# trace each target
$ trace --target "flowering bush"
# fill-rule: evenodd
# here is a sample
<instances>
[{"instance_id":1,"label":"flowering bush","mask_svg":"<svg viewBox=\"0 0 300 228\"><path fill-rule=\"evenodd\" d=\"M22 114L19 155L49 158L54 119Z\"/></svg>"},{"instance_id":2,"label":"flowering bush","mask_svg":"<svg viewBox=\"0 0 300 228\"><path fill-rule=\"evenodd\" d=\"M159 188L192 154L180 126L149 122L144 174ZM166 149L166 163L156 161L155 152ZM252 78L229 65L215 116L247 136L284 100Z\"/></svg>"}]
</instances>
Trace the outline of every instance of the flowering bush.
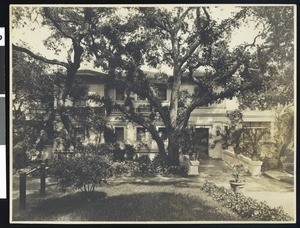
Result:
<instances>
[{"instance_id":1,"label":"flowering bush","mask_svg":"<svg viewBox=\"0 0 300 228\"><path fill-rule=\"evenodd\" d=\"M282 207L274 208L270 208L265 201L261 202L249 197L244 196L240 193L236 193L223 187L219 187L213 183L206 181L201 188L201 190L209 194L213 198L217 201L223 206L229 208L233 211L240 215L244 219L248 219L258 221L290 221L293 219L284 212Z\"/></svg>"},{"instance_id":2,"label":"flowering bush","mask_svg":"<svg viewBox=\"0 0 300 228\"><path fill-rule=\"evenodd\" d=\"M137 165L137 168L139 169L135 170L136 173L140 173L144 174L149 173L153 173L151 172L152 170L151 163L152 163L150 159L147 155L144 155L136 159L138 167Z\"/></svg>"}]
</instances>

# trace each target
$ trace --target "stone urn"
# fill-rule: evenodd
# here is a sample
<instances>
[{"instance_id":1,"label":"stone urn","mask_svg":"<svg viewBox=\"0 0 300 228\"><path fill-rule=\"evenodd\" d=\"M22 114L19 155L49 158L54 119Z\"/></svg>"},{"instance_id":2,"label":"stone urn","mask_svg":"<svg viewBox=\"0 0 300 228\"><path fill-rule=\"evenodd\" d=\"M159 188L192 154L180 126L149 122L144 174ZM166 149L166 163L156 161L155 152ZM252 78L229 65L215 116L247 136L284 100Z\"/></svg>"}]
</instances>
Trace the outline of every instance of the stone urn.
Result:
<instances>
[{"instance_id":1,"label":"stone urn","mask_svg":"<svg viewBox=\"0 0 300 228\"><path fill-rule=\"evenodd\" d=\"M235 193L240 193L242 192L244 187L246 183L247 182L243 180L238 182L237 182L234 180L230 180L229 182L232 189Z\"/></svg>"}]
</instances>

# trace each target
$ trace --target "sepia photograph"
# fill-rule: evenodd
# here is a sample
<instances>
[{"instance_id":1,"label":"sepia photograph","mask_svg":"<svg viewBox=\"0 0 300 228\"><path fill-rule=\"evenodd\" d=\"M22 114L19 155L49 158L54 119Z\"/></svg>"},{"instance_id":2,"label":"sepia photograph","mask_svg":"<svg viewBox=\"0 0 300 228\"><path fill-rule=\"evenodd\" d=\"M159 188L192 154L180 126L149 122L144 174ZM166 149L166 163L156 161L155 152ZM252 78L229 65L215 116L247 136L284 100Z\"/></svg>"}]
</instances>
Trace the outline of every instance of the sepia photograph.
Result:
<instances>
[{"instance_id":1,"label":"sepia photograph","mask_svg":"<svg viewBox=\"0 0 300 228\"><path fill-rule=\"evenodd\" d=\"M10 9L10 78L9 114L10 140L10 223L81 224L128 223L296 223L296 162L295 158L296 120L296 6L291 4L271 5L219 4L67 5L21 5L11 4Z\"/></svg>"}]
</instances>

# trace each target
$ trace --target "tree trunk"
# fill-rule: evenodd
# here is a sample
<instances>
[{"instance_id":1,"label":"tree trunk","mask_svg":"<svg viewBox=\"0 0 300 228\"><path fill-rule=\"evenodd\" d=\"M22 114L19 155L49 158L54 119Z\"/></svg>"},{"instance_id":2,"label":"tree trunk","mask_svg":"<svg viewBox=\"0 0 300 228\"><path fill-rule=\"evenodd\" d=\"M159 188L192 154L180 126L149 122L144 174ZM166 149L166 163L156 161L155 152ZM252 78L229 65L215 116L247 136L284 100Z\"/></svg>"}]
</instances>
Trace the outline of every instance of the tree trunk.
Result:
<instances>
[{"instance_id":1,"label":"tree trunk","mask_svg":"<svg viewBox=\"0 0 300 228\"><path fill-rule=\"evenodd\" d=\"M167 158L169 165L175 166L178 166L179 164L179 146L177 136L175 129L172 129L169 133L169 135L168 140L169 138L168 147L168 160Z\"/></svg>"},{"instance_id":2,"label":"tree trunk","mask_svg":"<svg viewBox=\"0 0 300 228\"><path fill-rule=\"evenodd\" d=\"M54 124L57 131L57 135L63 140L63 142L66 146L66 148L63 148L68 150L71 145L73 145L75 149L76 145L77 147L76 143L72 139L73 130L72 127L70 123L69 117L66 115L65 110L65 101L63 97L65 93L62 93L56 101L56 110L58 114L55 118Z\"/></svg>"},{"instance_id":3,"label":"tree trunk","mask_svg":"<svg viewBox=\"0 0 300 228\"><path fill-rule=\"evenodd\" d=\"M166 152L163 140L159 137L155 137L157 136L153 134L152 133L153 141L154 139L157 144L159 151L159 155L163 157L164 159L166 156Z\"/></svg>"},{"instance_id":4,"label":"tree trunk","mask_svg":"<svg viewBox=\"0 0 300 228\"><path fill-rule=\"evenodd\" d=\"M174 61L173 77L174 77L172 88L169 111L170 125L170 126L168 134L169 135L168 150L168 161L170 165L174 165L175 166L179 165L179 146L176 132L178 128L177 124L178 110L179 94L181 83L181 73L180 68L178 65L177 61Z\"/></svg>"},{"instance_id":5,"label":"tree trunk","mask_svg":"<svg viewBox=\"0 0 300 228\"><path fill-rule=\"evenodd\" d=\"M277 166L279 168L281 164L281 158L285 155L287 147L292 144L294 140L293 138L294 130L294 115L291 115L288 120L287 125L288 129L287 130L287 134L285 138L285 141L281 147L281 148L278 155Z\"/></svg>"}]
</instances>

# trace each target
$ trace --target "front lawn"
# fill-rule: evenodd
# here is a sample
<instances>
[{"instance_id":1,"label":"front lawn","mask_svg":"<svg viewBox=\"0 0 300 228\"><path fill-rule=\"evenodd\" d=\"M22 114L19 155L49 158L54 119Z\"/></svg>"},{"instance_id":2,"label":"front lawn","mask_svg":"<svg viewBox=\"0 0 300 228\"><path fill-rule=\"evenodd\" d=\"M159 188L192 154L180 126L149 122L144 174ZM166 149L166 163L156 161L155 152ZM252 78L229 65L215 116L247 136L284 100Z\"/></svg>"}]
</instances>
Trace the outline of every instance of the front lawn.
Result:
<instances>
[{"instance_id":1,"label":"front lawn","mask_svg":"<svg viewBox=\"0 0 300 228\"><path fill-rule=\"evenodd\" d=\"M75 192L62 194L52 190L46 198L41 198L36 194L28 195L28 208L25 212L18 209L18 200L14 200L13 205L13 220L16 221L234 221L241 220L239 216L228 209L221 206L213 200L205 193L201 191L199 185L186 184L186 182L175 181L177 182L150 182L138 183L134 182L124 183L112 183L108 186L97 189L95 193L95 199L91 202L87 202L84 198L81 192Z\"/></svg>"}]
</instances>

